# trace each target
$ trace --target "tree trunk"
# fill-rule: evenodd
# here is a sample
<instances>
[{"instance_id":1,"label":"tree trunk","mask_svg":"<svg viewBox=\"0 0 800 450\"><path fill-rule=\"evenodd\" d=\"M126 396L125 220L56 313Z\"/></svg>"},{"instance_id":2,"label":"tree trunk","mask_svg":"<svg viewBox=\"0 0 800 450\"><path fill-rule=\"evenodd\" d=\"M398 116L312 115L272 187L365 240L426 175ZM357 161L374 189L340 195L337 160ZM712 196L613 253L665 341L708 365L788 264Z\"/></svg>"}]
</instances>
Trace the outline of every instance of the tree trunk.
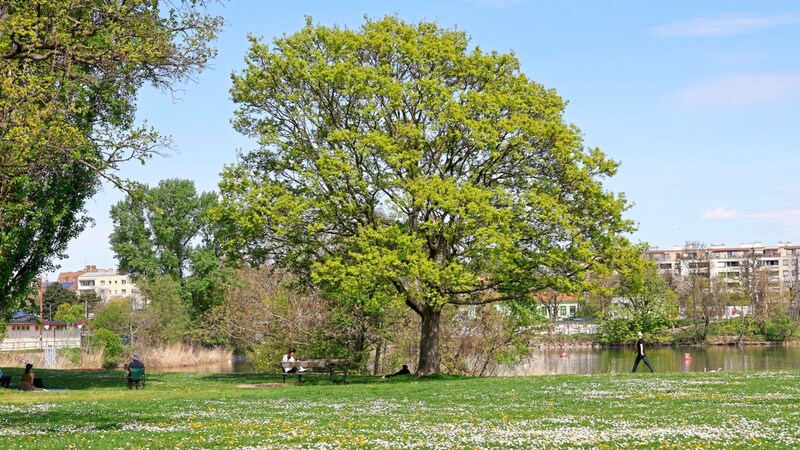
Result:
<instances>
[{"instance_id":1,"label":"tree trunk","mask_svg":"<svg viewBox=\"0 0 800 450\"><path fill-rule=\"evenodd\" d=\"M380 360L381 356L382 346L383 339L378 339L376 344L373 367L373 375L378 376L380 372Z\"/></svg>"},{"instance_id":2,"label":"tree trunk","mask_svg":"<svg viewBox=\"0 0 800 450\"><path fill-rule=\"evenodd\" d=\"M422 318L419 354L419 360L417 370L417 375L429 375L440 371L440 326L441 310L436 310L424 304L418 313Z\"/></svg>"}]
</instances>

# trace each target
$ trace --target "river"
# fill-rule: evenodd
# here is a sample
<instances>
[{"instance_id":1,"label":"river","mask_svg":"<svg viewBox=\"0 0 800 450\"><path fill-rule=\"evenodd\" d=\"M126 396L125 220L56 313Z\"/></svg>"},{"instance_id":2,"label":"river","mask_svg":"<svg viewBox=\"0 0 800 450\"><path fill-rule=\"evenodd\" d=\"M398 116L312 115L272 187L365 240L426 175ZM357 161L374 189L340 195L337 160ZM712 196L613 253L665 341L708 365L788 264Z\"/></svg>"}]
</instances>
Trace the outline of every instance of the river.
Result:
<instances>
[{"instance_id":1,"label":"river","mask_svg":"<svg viewBox=\"0 0 800 450\"><path fill-rule=\"evenodd\" d=\"M800 347L760 346L684 346L682 347L656 347L647 349L648 357L656 372L751 371L800 369ZM495 375L506 376L526 376L531 375L614 373L630 372L635 358L635 347L616 348L569 347L565 349L545 348L534 349L530 357L512 367L501 368ZM237 372L246 373L255 371L252 365L245 357L237 356L233 360L211 365L164 369L171 371L181 371L223 373ZM649 371L642 361L637 371Z\"/></svg>"},{"instance_id":2,"label":"river","mask_svg":"<svg viewBox=\"0 0 800 450\"><path fill-rule=\"evenodd\" d=\"M748 371L781 370L800 369L800 347L752 346L687 346L675 347L647 348L647 356L656 372ZM536 349L531 356L518 365L500 370L496 375L592 374L597 373L619 373L631 371L636 355L634 347L622 348L602 348L577 347L562 349ZM638 372L649 371L643 361L638 368Z\"/></svg>"}]
</instances>

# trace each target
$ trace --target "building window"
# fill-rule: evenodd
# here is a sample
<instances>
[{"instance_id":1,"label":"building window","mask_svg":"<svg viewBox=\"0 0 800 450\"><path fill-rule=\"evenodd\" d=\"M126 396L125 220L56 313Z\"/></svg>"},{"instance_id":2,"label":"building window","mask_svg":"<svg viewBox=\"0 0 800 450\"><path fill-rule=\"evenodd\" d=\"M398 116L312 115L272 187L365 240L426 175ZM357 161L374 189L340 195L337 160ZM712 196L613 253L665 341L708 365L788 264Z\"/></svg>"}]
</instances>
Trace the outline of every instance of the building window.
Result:
<instances>
[{"instance_id":1,"label":"building window","mask_svg":"<svg viewBox=\"0 0 800 450\"><path fill-rule=\"evenodd\" d=\"M126 294L126 289L122 289L121 292L123 295Z\"/></svg>"},{"instance_id":2,"label":"building window","mask_svg":"<svg viewBox=\"0 0 800 450\"><path fill-rule=\"evenodd\" d=\"M101 280L100 283L101 286L105 285L105 280Z\"/></svg>"},{"instance_id":3,"label":"building window","mask_svg":"<svg viewBox=\"0 0 800 450\"><path fill-rule=\"evenodd\" d=\"M121 284L125 285L126 284L126 280L124 278L122 281L121 279Z\"/></svg>"},{"instance_id":4,"label":"building window","mask_svg":"<svg viewBox=\"0 0 800 450\"><path fill-rule=\"evenodd\" d=\"M570 312L570 316L574 316L576 312L576 306L570 306L569 308Z\"/></svg>"},{"instance_id":5,"label":"building window","mask_svg":"<svg viewBox=\"0 0 800 450\"><path fill-rule=\"evenodd\" d=\"M565 316L566 314L566 306L560 306L559 309L559 315L561 316Z\"/></svg>"},{"instance_id":6,"label":"building window","mask_svg":"<svg viewBox=\"0 0 800 450\"><path fill-rule=\"evenodd\" d=\"M784 270L783 272L783 276L786 277L788 277L789 273L789 271L788 270Z\"/></svg>"}]
</instances>

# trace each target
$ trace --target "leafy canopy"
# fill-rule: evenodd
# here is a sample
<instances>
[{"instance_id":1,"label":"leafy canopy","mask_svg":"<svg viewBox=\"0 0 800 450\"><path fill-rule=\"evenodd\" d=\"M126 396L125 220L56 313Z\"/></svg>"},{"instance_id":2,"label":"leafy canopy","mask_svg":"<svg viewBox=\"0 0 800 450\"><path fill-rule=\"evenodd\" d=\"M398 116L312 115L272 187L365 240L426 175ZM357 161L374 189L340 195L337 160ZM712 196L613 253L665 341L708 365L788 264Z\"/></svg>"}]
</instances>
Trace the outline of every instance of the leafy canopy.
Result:
<instances>
[{"instance_id":1,"label":"leafy canopy","mask_svg":"<svg viewBox=\"0 0 800 450\"><path fill-rule=\"evenodd\" d=\"M239 164L226 168L221 184L222 204L216 216L235 231L228 238L228 251L255 263L271 261L291 268L338 298L356 299L363 303L401 301L426 318L448 304L476 304L523 298L546 287L569 293L584 288L583 273L606 270L624 233L632 230L632 224L621 217L627 205L623 197L604 190L601 180L615 173L617 165L597 149L584 148L578 128L563 121L564 102L555 92L525 77L515 56L470 47L466 34L426 22L411 25L395 17L367 21L359 30L312 25L310 18L302 31L275 39L270 45L252 37L244 71L233 75L232 97L238 107L233 126L242 133L259 139L262 148L243 155Z\"/></svg>"},{"instance_id":2,"label":"leafy canopy","mask_svg":"<svg viewBox=\"0 0 800 450\"><path fill-rule=\"evenodd\" d=\"M110 239L111 246L119 262L120 270L142 280L147 279L151 281L162 275L167 275L180 284L179 289L192 308L192 314L196 317L222 301L222 285L228 270L220 263L215 245L216 229L208 217L208 210L217 204L217 196L213 193L198 193L192 180L168 179L160 181L156 187L143 186L136 195L130 195L112 207L110 213L114 226Z\"/></svg>"},{"instance_id":3,"label":"leafy canopy","mask_svg":"<svg viewBox=\"0 0 800 450\"><path fill-rule=\"evenodd\" d=\"M103 178L119 186L127 185L115 171L126 161L144 162L164 149L169 144L153 130L135 123L137 91L146 83L165 89L190 78L205 66L214 51L209 45L221 25L221 19L203 14L203 0L156 1L150 0L11 0L0 3L0 109L0 309L9 311L31 288L38 273L52 268L53 258L65 256L67 243L81 232L90 221L85 215L84 202L93 195Z\"/></svg>"}]
</instances>

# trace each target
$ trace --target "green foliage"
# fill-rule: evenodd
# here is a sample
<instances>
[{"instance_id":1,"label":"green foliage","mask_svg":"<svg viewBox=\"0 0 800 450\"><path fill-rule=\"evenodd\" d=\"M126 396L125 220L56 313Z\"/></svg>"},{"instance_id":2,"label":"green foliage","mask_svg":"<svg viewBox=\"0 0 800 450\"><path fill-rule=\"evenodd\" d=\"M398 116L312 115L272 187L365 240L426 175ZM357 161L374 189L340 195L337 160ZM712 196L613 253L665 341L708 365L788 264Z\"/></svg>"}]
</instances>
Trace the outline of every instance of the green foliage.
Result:
<instances>
[{"instance_id":1,"label":"green foliage","mask_svg":"<svg viewBox=\"0 0 800 450\"><path fill-rule=\"evenodd\" d=\"M766 325L765 337L768 341L775 342L782 342L786 340L791 333L794 322L790 315L785 313L781 313L771 318Z\"/></svg>"},{"instance_id":2,"label":"green foliage","mask_svg":"<svg viewBox=\"0 0 800 450\"><path fill-rule=\"evenodd\" d=\"M129 299L112 300L101 306L95 314L92 324L92 329L105 329L110 330L121 336L129 336L131 327L131 303Z\"/></svg>"},{"instance_id":3,"label":"green foliage","mask_svg":"<svg viewBox=\"0 0 800 450\"><path fill-rule=\"evenodd\" d=\"M53 320L55 316L51 316L51 310L54 315L57 310L62 304L67 305L72 305L78 303L78 297L76 293L64 287L58 283L51 283L44 291L42 295L42 301L43 317L47 319Z\"/></svg>"},{"instance_id":4,"label":"green foliage","mask_svg":"<svg viewBox=\"0 0 800 450\"><path fill-rule=\"evenodd\" d=\"M91 341L94 348L103 348L103 368L112 368L117 366L122 355L123 349L121 337L113 331L104 328L101 328L93 330Z\"/></svg>"},{"instance_id":5,"label":"green foliage","mask_svg":"<svg viewBox=\"0 0 800 450\"><path fill-rule=\"evenodd\" d=\"M168 275L156 276L152 281L143 281L139 286L148 302L147 311L153 318L147 330L150 341L162 343L172 343L179 342L188 331L190 323L189 315L181 299L179 284Z\"/></svg>"},{"instance_id":6,"label":"green foliage","mask_svg":"<svg viewBox=\"0 0 800 450\"><path fill-rule=\"evenodd\" d=\"M607 344L627 343L635 340L636 332L643 332L651 342L666 340L660 333L672 327L673 322L677 316L677 296L670 288L667 282L660 274L654 263L641 257L641 252L632 248L625 263L618 266L618 285L616 291L618 296L623 299L624 303L608 307L598 318L599 342Z\"/></svg>"},{"instance_id":7,"label":"green foliage","mask_svg":"<svg viewBox=\"0 0 800 450\"><path fill-rule=\"evenodd\" d=\"M751 336L758 334L758 327L756 323L748 317L737 317L729 319L723 320L714 323L711 328L711 334L716 335L730 335L734 336L738 335Z\"/></svg>"},{"instance_id":8,"label":"green foliage","mask_svg":"<svg viewBox=\"0 0 800 450\"><path fill-rule=\"evenodd\" d=\"M91 315L95 312L97 305L101 303L101 299L94 290L93 290L80 293L79 300L78 298L79 303L85 304L85 308L89 314L87 315Z\"/></svg>"},{"instance_id":9,"label":"green foliage","mask_svg":"<svg viewBox=\"0 0 800 450\"><path fill-rule=\"evenodd\" d=\"M282 355L286 353L286 349L283 349L283 354L277 347L265 345L253 345L248 353L249 359L255 370L261 373L280 373L282 370L280 364Z\"/></svg>"},{"instance_id":10,"label":"green foliage","mask_svg":"<svg viewBox=\"0 0 800 450\"><path fill-rule=\"evenodd\" d=\"M144 186L135 195L131 194L111 208L114 229L110 237L112 248L120 262L120 269L140 280L166 275L181 283L181 294L190 300L190 311L194 318L198 318L211 307L221 302L224 280L229 274L219 261L213 247L213 228L207 217L208 210L216 204L216 195L212 193L197 194L193 180L170 179L160 181L157 187Z\"/></svg>"},{"instance_id":11,"label":"green foliage","mask_svg":"<svg viewBox=\"0 0 800 450\"><path fill-rule=\"evenodd\" d=\"M79 304L73 305L64 303L59 306L53 318L57 321L61 321L73 323L85 319L84 314L84 306Z\"/></svg>"},{"instance_id":12,"label":"green foliage","mask_svg":"<svg viewBox=\"0 0 800 450\"><path fill-rule=\"evenodd\" d=\"M167 89L192 77L202 69L215 52L210 46L221 24L221 19L203 14L204 1L186 0L167 2L144 0L117 2L89 0L64 1L60 0L7 0L0 5L0 111L0 255L0 309L6 312L17 307L26 294L34 290L37 274L53 268L53 259L65 256L68 242L79 234L91 220L85 214L85 201L94 194L103 178L118 186L129 185L117 173L121 163L133 160L143 163L170 144L151 129L135 124L137 92L145 83Z\"/></svg>"},{"instance_id":13,"label":"green foliage","mask_svg":"<svg viewBox=\"0 0 800 450\"><path fill-rule=\"evenodd\" d=\"M359 30L312 25L310 18L302 31L275 39L270 45L252 37L244 71L234 75L232 96L238 107L233 124L239 132L259 139L262 149L243 155L239 164L226 168L220 186L222 199L213 216L226 227L226 252L255 264L273 261L323 289L325 297L368 305L404 304L423 318L420 363L422 373L439 371L438 328L444 304L481 304L489 301L520 300L546 288L571 293L586 289L586 272L605 273L633 224L621 217L627 205L623 196L604 191L602 179L614 175L617 165L596 148L585 149L579 130L563 120L565 103L555 92L525 77L515 56L469 48L468 35L427 22L409 24L395 17L367 21Z\"/></svg>"},{"instance_id":14,"label":"green foliage","mask_svg":"<svg viewBox=\"0 0 800 450\"><path fill-rule=\"evenodd\" d=\"M453 308L453 313L447 317L443 341L443 368L448 373L482 376L489 374L499 366L512 366L528 355L535 349L530 345L532 341L547 329L551 322L538 311L538 304L519 301L511 301L501 304Z\"/></svg>"}]
</instances>

